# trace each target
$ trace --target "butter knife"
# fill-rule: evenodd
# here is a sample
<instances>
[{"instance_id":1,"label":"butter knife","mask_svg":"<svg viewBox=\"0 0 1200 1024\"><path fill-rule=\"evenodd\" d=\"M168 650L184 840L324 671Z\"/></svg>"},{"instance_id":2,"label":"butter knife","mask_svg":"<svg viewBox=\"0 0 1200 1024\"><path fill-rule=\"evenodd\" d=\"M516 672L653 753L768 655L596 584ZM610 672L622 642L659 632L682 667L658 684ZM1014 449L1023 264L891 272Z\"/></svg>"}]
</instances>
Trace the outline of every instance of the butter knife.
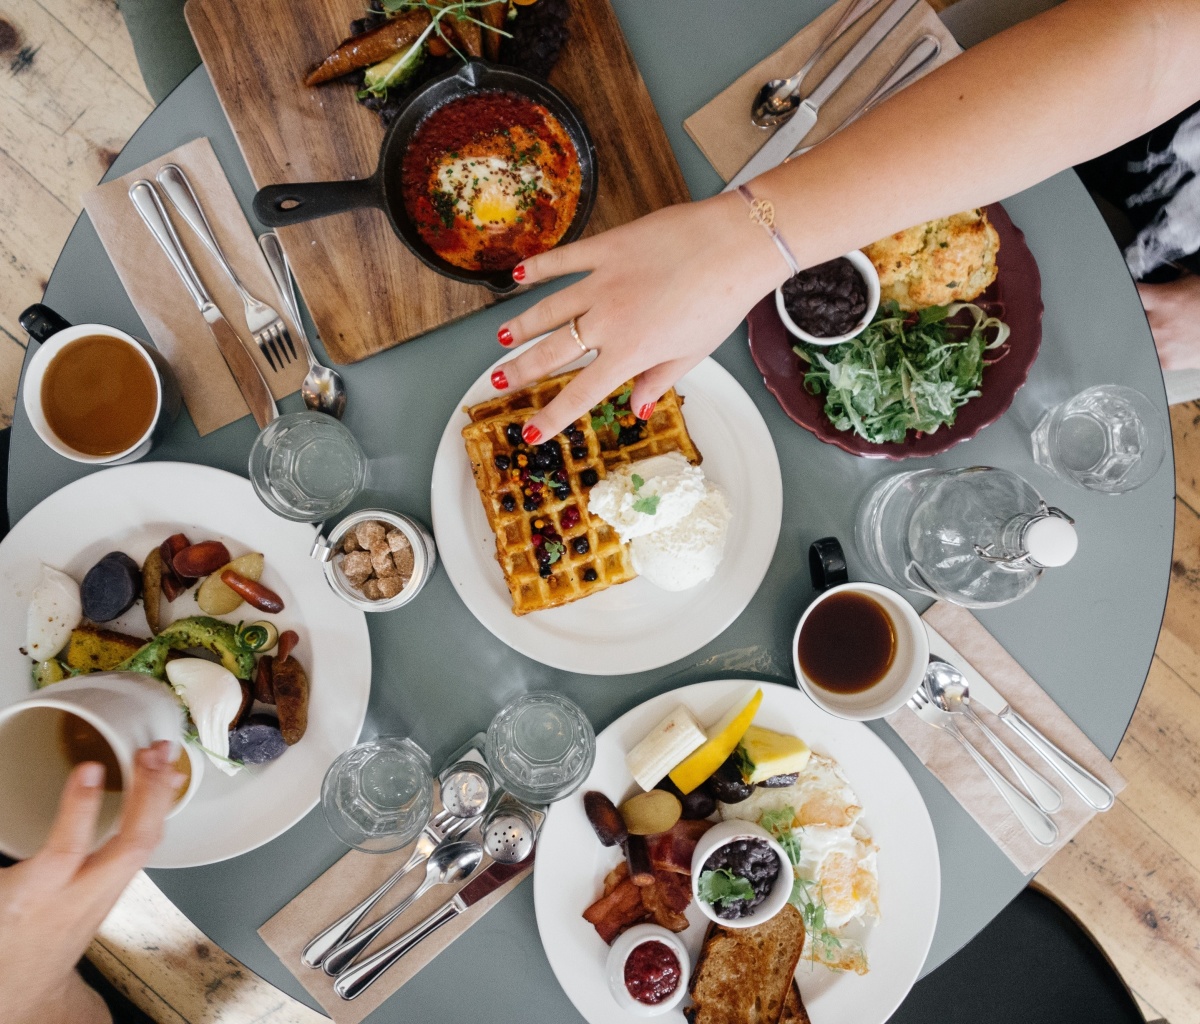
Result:
<instances>
[{"instance_id":1,"label":"butter knife","mask_svg":"<svg viewBox=\"0 0 1200 1024\"><path fill-rule=\"evenodd\" d=\"M944 638L926 622L930 653L954 665L968 679L971 703L977 703L995 715L1014 732L1058 774L1087 804L1100 811L1108 810L1116 800L1113 791L1061 750L1010 706L1006 699Z\"/></svg>"},{"instance_id":2,"label":"butter knife","mask_svg":"<svg viewBox=\"0 0 1200 1024\"><path fill-rule=\"evenodd\" d=\"M149 180L139 179L130 186L129 198L170 261L209 327L217 346L258 426L263 428L279 416L274 399L253 357L211 298L181 244L154 186Z\"/></svg>"},{"instance_id":3,"label":"butter knife","mask_svg":"<svg viewBox=\"0 0 1200 1024\"><path fill-rule=\"evenodd\" d=\"M845 82L920 0L892 0L867 31L802 102L790 119L779 128L735 175L722 191L730 191L785 161L800 144L816 124L820 108Z\"/></svg>"},{"instance_id":4,"label":"butter knife","mask_svg":"<svg viewBox=\"0 0 1200 1024\"><path fill-rule=\"evenodd\" d=\"M431 934L492 893L528 867L529 859L515 864L495 863L472 879L445 904L407 932L358 965L343 972L334 983L334 990L342 999L351 1000L360 995L395 963Z\"/></svg>"}]
</instances>

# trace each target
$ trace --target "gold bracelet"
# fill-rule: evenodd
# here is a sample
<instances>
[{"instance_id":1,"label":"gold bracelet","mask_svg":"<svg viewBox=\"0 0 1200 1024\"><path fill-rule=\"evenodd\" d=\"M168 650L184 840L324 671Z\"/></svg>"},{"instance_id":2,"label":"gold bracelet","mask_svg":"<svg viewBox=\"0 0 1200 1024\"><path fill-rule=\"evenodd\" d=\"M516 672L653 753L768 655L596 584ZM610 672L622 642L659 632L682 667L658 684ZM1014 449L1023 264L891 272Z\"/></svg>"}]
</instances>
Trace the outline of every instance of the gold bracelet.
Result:
<instances>
[{"instance_id":1,"label":"gold bracelet","mask_svg":"<svg viewBox=\"0 0 1200 1024\"><path fill-rule=\"evenodd\" d=\"M747 202L750 208L749 218L752 222L762 226L774 243L789 266L793 275L800 273L801 268L787 244L775 227L775 213L773 203L769 200L755 198L747 185L741 185L736 190Z\"/></svg>"}]
</instances>

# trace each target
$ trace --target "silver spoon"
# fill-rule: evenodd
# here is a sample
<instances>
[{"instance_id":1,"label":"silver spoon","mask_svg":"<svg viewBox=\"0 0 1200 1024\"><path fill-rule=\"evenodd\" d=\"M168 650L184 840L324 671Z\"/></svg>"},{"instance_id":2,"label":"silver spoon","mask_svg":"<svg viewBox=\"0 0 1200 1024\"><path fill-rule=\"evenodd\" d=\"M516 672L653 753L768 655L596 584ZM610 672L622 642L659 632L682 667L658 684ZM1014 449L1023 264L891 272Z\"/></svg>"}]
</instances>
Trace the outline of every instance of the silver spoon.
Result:
<instances>
[{"instance_id":1,"label":"silver spoon","mask_svg":"<svg viewBox=\"0 0 1200 1024\"><path fill-rule=\"evenodd\" d=\"M1062 797L1058 790L1018 758L983 721L970 706L968 681L956 667L941 659L931 656L924 685L934 703L943 710L955 714L963 714L978 727L988 739L1037 805L1046 812L1053 813L1062 807Z\"/></svg>"},{"instance_id":2,"label":"silver spoon","mask_svg":"<svg viewBox=\"0 0 1200 1024\"><path fill-rule=\"evenodd\" d=\"M442 845L431 855L426 867L426 877L417 889L376 922L332 950L322 963L322 968L327 975L335 976L345 970L360 952L422 895L435 885L459 883L469 877L483 861L483 848L478 842L460 842Z\"/></svg>"},{"instance_id":3,"label":"silver spoon","mask_svg":"<svg viewBox=\"0 0 1200 1024\"><path fill-rule=\"evenodd\" d=\"M298 306L298 301L287 260L275 232L265 232L258 240L287 311L296 328L300 344L308 363L309 370L301 386L301 394L307 408L326 413L340 419L345 411L346 391L344 381L338 372L319 363L316 359L303 327Z\"/></svg>"},{"instance_id":4,"label":"silver spoon","mask_svg":"<svg viewBox=\"0 0 1200 1024\"><path fill-rule=\"evenodd\" d=\"M799 70L788 79L773 79L766 82L756 96L752 109L751 118L754 124L760 127L772 127L786 121L794 112L801 102L799 91L804 80L818 62L847 30L878 4L882 0L852 0L833 27L821 41L816 50Z\"/></svg>"}]
</instances>

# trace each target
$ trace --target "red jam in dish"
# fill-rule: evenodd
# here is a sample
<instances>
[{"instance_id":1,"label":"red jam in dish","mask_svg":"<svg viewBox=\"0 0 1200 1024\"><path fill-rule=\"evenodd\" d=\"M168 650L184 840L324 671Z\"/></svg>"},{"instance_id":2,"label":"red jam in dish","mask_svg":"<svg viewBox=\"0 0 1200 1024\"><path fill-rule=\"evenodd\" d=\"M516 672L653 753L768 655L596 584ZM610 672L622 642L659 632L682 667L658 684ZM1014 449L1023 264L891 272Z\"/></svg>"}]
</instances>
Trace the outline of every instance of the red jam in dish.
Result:
<instances>
[{"instance_id":1,"label":"red jam in dish","mask_svg":"<svg viewBox=\"0 0 1200 1024\"><path fill-rule=\"evenodd\" d=\"M626 987L632 997L643 1004L656 1005L668 999L674 994L681 982L682 976L680 961L674 951L663 942L652 940L636 946L626 960L624 968L624 979Z\"/></svg>"}]
</instances>

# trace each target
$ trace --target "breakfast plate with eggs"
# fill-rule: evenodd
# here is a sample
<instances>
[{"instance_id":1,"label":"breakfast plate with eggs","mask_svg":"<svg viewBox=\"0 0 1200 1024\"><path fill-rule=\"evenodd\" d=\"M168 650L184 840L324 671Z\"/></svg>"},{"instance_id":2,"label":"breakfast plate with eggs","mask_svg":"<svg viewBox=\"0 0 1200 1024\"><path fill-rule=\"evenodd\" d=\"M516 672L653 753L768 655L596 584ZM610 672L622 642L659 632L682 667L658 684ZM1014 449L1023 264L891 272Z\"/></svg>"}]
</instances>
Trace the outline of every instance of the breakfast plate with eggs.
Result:
<instances>
[{"instance_id":1,"label":"breakfast plate with eggs","mask_svg":"<svg viewBox=\"0 0 1200 1024\"><path fill-rule=\"evenodd\" d=\"M541 832L534 883L535 908L542 944L561 986L582 1015L593 1024L640 1020L646 1008L632 1006L613 983L612 957L638 929L652 928L685 951L679 985L690 990L661 1013L663 1021L682 1024L702 971L720 957L711 944L734 914L704 904L711 883L695 864L715 845L711 837L740 825L771 839L788 859L782 877L795 885L788 903L760 924L761 911L743 909L748 920L726 926L725 936L749 935L783 921L790 915L805 925L794 949L794 992L814 1024L884 1024L921 974L937 922L940 896L938 847L928 811L912 779L889 748L867 726L827 716L794 687L736 679L698 683L664 693L630 710L598 735L594 769L578 792L557 804ZM754 1002L756 987L779 983L750 971L732 979ZM674 801L674 815L643 826L648 804L656 815ZM632 845L644 841L649 851L642 879ZM610 836L596 802L609 806L612 827L628 836ZM759 903L746 888L747 908Z\"/></svg>"}]
</instances>

